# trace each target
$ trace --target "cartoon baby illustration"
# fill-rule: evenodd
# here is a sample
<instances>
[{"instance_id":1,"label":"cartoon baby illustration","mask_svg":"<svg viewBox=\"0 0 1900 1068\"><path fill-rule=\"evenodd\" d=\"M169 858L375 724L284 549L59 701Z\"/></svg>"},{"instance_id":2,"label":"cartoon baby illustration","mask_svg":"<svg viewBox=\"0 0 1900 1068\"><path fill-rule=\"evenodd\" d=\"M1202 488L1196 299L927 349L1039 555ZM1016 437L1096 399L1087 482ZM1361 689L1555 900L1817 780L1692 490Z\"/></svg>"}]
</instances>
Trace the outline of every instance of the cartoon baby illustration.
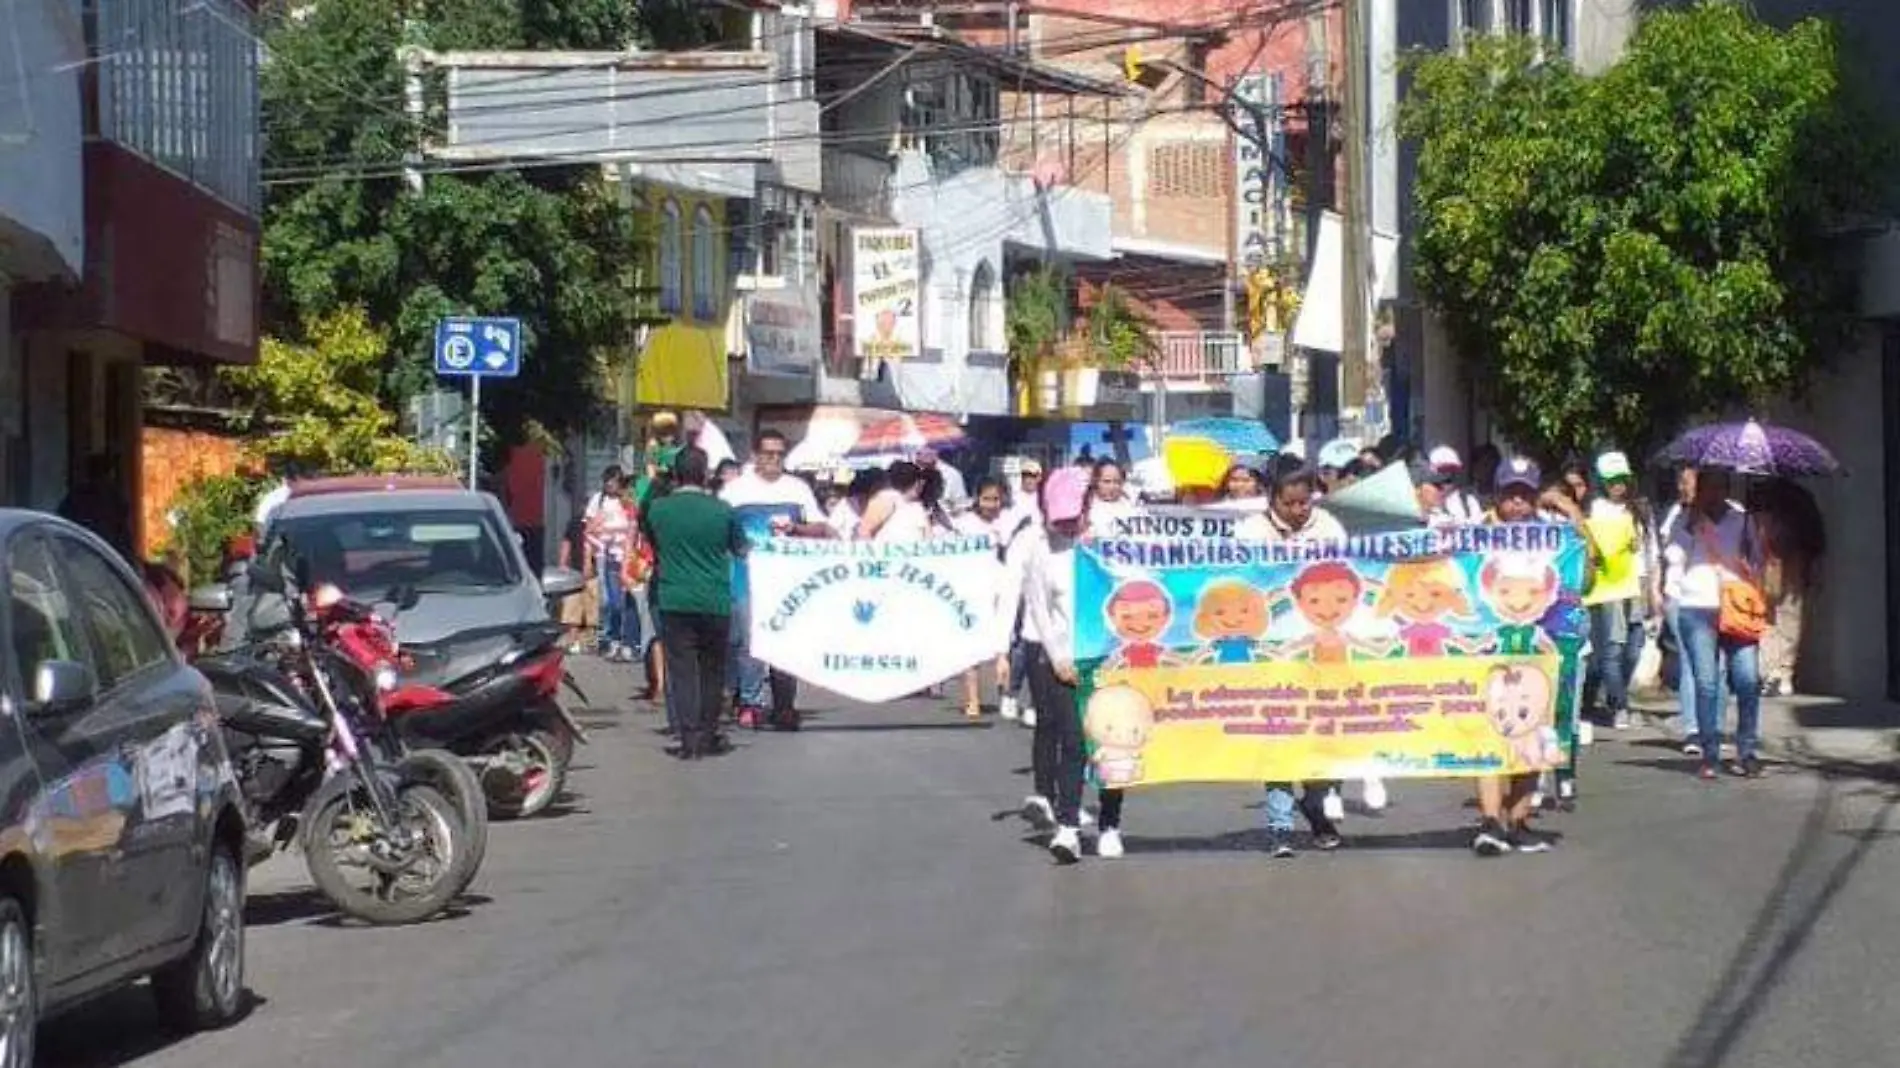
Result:
<instances>
[{"instance_id":1,"label":"cartoon baby illustration","mask_svg":"<svg viewBox=\"0 0 1900 1068\"><path fill-rule=\"evenodd\" d=\"M1556 568L1548 556L1522 553L1504 553L1492 557L1484 565L1480 574L1482 596L1501 622L1490 650L1499 655L1528 655L1554 650L1554 644L1538 625L1556 601L1560 591L1560 581Z\"/></svg>"},{"instance_id":2,"label":"cartoon baby illustration","mask_svg":"<svg viewBox=\"0 0 1900 1068\"><path fill-rule=\"evenodd\" d=\"M1552 722L1554 684L1542 669L1529 665L1501 665L1490 670L1485 689L1487 714L1494 728L1507 744L1509 766L1515 771L1543 768L1559 762L1563 756Z\"/></svg>"},{"instance_id":3,"label":"cartoon baby illustration","mask_svg":"<svg viewBox=\"0 0 1900 1068\"><path fill-rule=\"evenodd\" d=\"M1114 685L1097 690L1087 702L1083 722L1084 734L1090 744L1090 761L1100 785L1111 789L1137 784L1143 777L1141 754L1154 729L1153 706L1140 691L1126 685Z\"/></svg>"},{"instance_id":4,"label":"cartoon baby illustration","mask_svg":"<svg viewBox=\"0 0 1900 1068\"><path fill-rule=\"evenodd\" d=\"M1358 609L1365 586L1359 575L1344 561L1328 560L1309 566L1295 577L1290 587L1291 599L1295 608L1311 628L1311 634L1293 645L1315 663L1344 663L1350 660L1355 649L1370 651L1364 644L1345 634L1343 628Z\"/></svg>"},{"instance_id":5,"label":"cartoon baby illustration","mask_svg":"<svg viewBox=\"0 0 1900 1068\"><path fill-rule=\"evenodd\" d=\"M1451 617L1470 616L1472 611L1462 573L1451 560L1441 559L1396 562L1389 569L1384 587L1375 606L1376 616L1396 621L1401 646L1408 657L1440 657L1448 655L1448 648L1464 653L1477 651L1459 640L1445 620Z\"/></svg>"},{"instance_id":6,"label":"cartoon baby illustration","mask_svg":"<svg viewBox=\"0 0 1900 1068\"><path fill-rule=\"evenodd\" d=\"M1254 662L1257 643L1267 630L1269 619L1266 598L1261 592L1237 580L1223 580L1208 584L1201 593L1194 620L1194 632L1208 644L1198 660L1220 664L1244 664Z\"/></svg>"},{"instance_id":7,"label":"cartoon baby illustration","mask_svg":"<svg viewBox=\"0 0 1900 1068\"><path fill-rule=\"evenodd\" d=\"M1105 667L1154 668L1173 661L1161 641L1172 618L1172 606L1165 590L1153 581L1137 580L1123 584L1111 594L1105 606L1105 613L1110 631L1119 642L1119 646L1105 662Z\"/></svg>"}]
</instances>

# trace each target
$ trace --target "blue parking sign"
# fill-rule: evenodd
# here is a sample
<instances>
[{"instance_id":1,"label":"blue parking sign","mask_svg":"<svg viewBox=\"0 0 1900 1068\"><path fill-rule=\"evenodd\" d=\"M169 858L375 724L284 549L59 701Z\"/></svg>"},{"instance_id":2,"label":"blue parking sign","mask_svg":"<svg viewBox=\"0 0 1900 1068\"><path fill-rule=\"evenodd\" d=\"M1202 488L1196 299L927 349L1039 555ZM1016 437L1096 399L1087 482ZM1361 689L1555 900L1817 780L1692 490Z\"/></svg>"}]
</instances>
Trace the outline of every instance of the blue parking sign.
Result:
<instances>
[{"instance_id":1,"label":"blue parking sign","mask_svg":"<svg viewBox=\"0 0 1900 1068\"><path fill-rule=\"evenodd\" d=\"M442 376L511 378L519 375L521 364L521 325L517 318L450 317L439 320L435 336L434 361L436 373Z\"/></svg>"}]
</instances>

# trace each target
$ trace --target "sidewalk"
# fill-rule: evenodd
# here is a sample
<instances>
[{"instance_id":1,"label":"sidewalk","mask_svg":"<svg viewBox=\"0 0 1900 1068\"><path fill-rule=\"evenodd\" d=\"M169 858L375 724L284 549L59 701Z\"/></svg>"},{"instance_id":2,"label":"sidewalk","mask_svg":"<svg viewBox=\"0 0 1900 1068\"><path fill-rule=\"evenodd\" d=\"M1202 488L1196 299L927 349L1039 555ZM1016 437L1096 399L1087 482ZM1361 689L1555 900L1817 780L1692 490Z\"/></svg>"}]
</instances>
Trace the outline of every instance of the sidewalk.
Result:
<instances>
[{"instance_id":1,"label":"sidewalk","mask_svg":"<svg viewBox=\"0 0 1900 1068\"><path fill-rule=\"evenodd\" d=\"M1761 708L1762 746L1768 757L1806 764L1843 764L1881 767L1900 775L1900 703L1846 701L1838 698L1799 695L1785 698L1763 698ZM1655 715L1675 715L1678 707L1673 695L1659 689L1632 694L1632 703L1640 710Z\"/></svg>"}]
</instances>

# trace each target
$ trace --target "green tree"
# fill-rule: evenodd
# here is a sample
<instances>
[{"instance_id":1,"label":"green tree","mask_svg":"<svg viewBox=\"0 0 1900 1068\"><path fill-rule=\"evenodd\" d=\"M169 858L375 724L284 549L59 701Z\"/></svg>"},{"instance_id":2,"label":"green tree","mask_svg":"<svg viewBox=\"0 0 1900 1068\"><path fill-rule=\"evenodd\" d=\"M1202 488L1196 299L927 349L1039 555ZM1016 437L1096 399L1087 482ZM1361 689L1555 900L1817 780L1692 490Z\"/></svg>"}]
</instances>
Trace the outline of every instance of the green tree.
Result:
<instances>
[{"instance_id":1,"label":"green tree","mask_svg":"<svg viewBox=\"0 0 1900 1068\"><path fill-rule=\"evenodd\" d=\"M1099 367L1109 370L1129 370L1152 362L1157 352L1153 320L1124 289L1111 283L1096 289L1087 313L1087 335L1093 362Z\"/></svg>"},{"instance_id":2,"label":"green tree","mask_svg":"<svg viewBox=\"0 0 1900 1068\"><path fill-rule=\"evenodd\" d=\"M386 405L397 406L433 381L430 350L434 324L445 313L512 314L524 320L524 376L484 400L485 418L504 439L519 439L537 425L556 432L576 426L590 411L602 362L631 344L642 303L630 279L643 247L629 213L619 210L596 165L427 174L420 193L411 194L399 174L405 160L421 150L432 115L419 124L404 112L401 44L445 48L621 48L637 31L637 6L605 0L329 0L276 20L265 35L271 53L262 75L268 181L263 248L267 332L289 344L307 343L306 327L349 307L360 307L390 342L378 372L377 393Z\"/></svg>"},{"instance_id":3,"label":"green tree","mask_svg":"<svg viewBox=\"0 0 1900 1068\"><path fill-rule=\"evenodd\" d=\"M1690 418L1754 404L1801 388L1822 359L1842 342L1853 321L1853 258L1843 251L1838 231L1876 201L1883 148L1849 84L1832 26L1809 20L1784 33L1764 26L1735 4L1708 2L1645 17L1622 60L1597 78L1539 58L1526 40L1472 40L1463 53L1415 58L1399 131L1418 142L1416 279L1506 435L1521 446L1548 453L1603 443L1646 450Z\"/></svg>"},{"instance_id":4,"label":"green tree","mask_svg":"<svg viewBox=\"0 0 1900 1068\"><path fill-rule=\"evenodd\" d=\"M309 324L302 332L306 340L293 343L265 337L256 365L220 371L238 407L249 450L271 470L293 469L313 473L448 471L453 462L439 451L420 447L401 435L396 421L377 396L378 379L389 348L385 334L371 326L361 308L344 308Z\"/></svg>"}]
</instances>

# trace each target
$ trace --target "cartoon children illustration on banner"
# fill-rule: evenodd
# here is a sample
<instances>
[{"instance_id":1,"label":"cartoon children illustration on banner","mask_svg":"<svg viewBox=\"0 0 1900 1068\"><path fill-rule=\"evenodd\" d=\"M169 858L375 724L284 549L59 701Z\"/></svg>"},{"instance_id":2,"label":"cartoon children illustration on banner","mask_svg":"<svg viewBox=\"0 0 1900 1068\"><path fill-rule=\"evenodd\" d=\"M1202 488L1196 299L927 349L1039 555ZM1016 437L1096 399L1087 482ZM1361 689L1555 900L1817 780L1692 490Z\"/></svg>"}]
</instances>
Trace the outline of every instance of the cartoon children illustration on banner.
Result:
<instances>
[{"instance_id":1,"label":"cartoon children illustration on banner","mask_svg":"<svg viewBox=\"0 0 1900 1068\"><path fill-rule=\"evenodd\" d=\"M1098 779L1117 786L1177 781L1261 781L1396 776L1482 775L1550 768L1565 762L1583 623L1576 609L1585 553L1575 532L1554 526L1505 538L1467 530L1418 531L1353 538L1332 546L1238 552L1155 541L1086 543L1078 554L1076 657L1092 668L1097 689L1084 718Z\"/></svg>"}]
</instances>

